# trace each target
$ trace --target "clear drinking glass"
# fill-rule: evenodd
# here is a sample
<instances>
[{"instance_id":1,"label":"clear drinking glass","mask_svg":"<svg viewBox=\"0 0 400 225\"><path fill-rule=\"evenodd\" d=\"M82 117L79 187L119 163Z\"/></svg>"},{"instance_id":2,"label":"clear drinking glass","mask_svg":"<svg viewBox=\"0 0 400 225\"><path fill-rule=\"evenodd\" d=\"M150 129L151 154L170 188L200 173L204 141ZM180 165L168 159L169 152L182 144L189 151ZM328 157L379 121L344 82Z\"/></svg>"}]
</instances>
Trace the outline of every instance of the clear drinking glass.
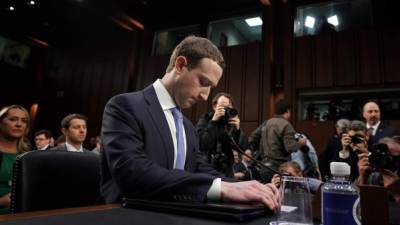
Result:
<instances>
[{"instance_id":1,"label":"clear drinking glass","mask_svg":"<svg viewBox=\"0 0 400 225\"><path fill-rule=\"evenodd\" d=\"M283 176L281 179L280 196L281 194L281 207L280 211L278 215L278 219L277 224L282 225L313 225L312 214L311 195L308 182L306 178L302 177Z\"/></svg>"}]
</instances>

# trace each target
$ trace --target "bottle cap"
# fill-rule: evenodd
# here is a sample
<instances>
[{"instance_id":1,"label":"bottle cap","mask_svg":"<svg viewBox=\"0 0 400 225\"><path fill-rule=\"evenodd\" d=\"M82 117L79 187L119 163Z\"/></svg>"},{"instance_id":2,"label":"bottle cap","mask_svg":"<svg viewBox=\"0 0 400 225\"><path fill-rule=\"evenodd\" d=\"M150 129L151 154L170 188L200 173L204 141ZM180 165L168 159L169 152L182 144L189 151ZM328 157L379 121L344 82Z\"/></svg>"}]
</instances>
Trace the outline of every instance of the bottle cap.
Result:
<instances>
[{"instance_id":1,"label":"bottle cap","mask_svg":"<svg viewBox=\"0 0 400 225\"><path fill-rule=\"evenodd\" d=\"M350 175L350 167L347 163L343 162L331 162L330 165L331 174L333 175L342 176L346 176Z\"/></svg>"}]
</instances>

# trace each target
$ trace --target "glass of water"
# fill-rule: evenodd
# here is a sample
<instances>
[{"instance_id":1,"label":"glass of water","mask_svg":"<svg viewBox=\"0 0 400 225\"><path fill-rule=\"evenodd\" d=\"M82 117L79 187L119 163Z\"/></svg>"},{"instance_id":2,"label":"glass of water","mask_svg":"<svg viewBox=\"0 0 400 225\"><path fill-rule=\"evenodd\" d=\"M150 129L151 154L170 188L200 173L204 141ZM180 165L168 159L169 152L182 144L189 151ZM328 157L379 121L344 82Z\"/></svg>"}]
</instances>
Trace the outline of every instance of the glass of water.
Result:
<instances>
[{"instance_id":1,"label":"glass of water","mask_svg":"<svg viewBox=\"0 0 400 225\"><path fill-rule=\"evenodd\" d=\"M309 186L307 178L302 177L282 176L281 181L280 193L281 197L281 207L280 211L278 215L278 220L276 224L285 225L313 225L312 214L311 195Z\"/></svg>"}]
</instances>

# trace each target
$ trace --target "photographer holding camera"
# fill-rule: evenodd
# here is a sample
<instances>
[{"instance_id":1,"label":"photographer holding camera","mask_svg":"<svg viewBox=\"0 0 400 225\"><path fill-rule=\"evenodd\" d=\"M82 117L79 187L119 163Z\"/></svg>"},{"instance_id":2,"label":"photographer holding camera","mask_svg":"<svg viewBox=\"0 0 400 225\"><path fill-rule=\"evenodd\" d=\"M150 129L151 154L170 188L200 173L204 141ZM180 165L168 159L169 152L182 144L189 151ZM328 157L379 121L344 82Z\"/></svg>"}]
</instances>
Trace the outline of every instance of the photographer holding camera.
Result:
<instances>
[{"instance_id":1,"label":"photographer holding camera","mask_svg":"<svg viewBox=\"0 0 400 225\"><path fill-rule=\"evenodd\" d=\"M384 186L386 188L397 203L400 203L400 177L399 179L400 171L400 136L396 135L392 137L386 137L380 140L378 144L368 148L366 151L360 151L358 155L359 159L358 164L359 176L357 180L357 184L364 184Z\"/></svg>"},{"instance_id":2,"label":"photographer holding camera","mask_svg":"<svg viewBox=\"0 0 400 225\"><path fill-rule=\"evenodd\" d=\"M368 152L368 145L369 137L367 128L365 123L361 121L357 120L351 121L347 131L343 131L341 135L341 141L342 147L341 149L332 161L345 162L349 164L351 168L351 172L350 176L352 181L358 177L358 168L357 166L358 158L357 154L360 152Z\"/></svg>"},{"instance_id":3,"label":"photographer holding camera","mask_svg":"<svg viewBox=\"0 0 400 225\"><path fill-rule=\"evenodd\" d=\"M228 177L233 177L233 173L232 166L234 161L233 156L233 152L234 146L231 142L231 136L242 149L246 149L247 145L247 139L243 132L240 129L240 120L237 110L233 108L233 99L230 94L221 92L215 95L212 101L213 111L205 114L198 122L196 128L199 135L200 150L207 154L208 162L211 163L216 170L223 173Z\"/></svg>"}]
</instances>

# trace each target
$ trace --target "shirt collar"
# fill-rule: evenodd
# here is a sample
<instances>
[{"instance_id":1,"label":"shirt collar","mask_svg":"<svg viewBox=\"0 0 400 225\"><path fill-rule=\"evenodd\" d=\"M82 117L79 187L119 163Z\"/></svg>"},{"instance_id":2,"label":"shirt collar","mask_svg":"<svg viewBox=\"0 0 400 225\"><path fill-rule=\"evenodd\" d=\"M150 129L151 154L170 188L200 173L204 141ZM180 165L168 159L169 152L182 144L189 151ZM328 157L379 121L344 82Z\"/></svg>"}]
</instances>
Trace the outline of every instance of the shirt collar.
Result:
<instances>
[{"instance_id":1,"label":"shirt collar","mask_svg":"<svg viewBox=\"0 0 400 225\"><path fill-rule=\"evenodd\" d=\"M49 144L39 149L40 150L46 150L48 148Z\"/></svg>"},{"instance_id":2,"label":"shirt collar","mask_svg":"<svg viewBox=\"0 0 400 225\"><path fill-rule=\"evenodd\" d=\"M372 126L367 123L367 129L372 128L375 130L377 129L380 124L380 120L379 122Z\"/></svg>"},{"instance_id":3,"label":"shirt collar","mask_svg":"<svg viewBox=\"0 0 400 225\"><path fill-rule=\"evenodd\" d=\"M176 105L169 93L163 84L162 84L160 79L157 79L153 84L157 97L160 103L163 110L168 110L176 107Z\"/></svg>"},{"instance_id":4,"label":"shirt collar","mask_svg":"<svg viewBox=\"0 0 400 225\"><path fill-rule=\"evenodd\" d=\"M77 149L72 145L67 142L66 141L66 146L68 151L75 152L83 152L83 149L82 144L79 149Z\"/></svg>"}]
</instances>

